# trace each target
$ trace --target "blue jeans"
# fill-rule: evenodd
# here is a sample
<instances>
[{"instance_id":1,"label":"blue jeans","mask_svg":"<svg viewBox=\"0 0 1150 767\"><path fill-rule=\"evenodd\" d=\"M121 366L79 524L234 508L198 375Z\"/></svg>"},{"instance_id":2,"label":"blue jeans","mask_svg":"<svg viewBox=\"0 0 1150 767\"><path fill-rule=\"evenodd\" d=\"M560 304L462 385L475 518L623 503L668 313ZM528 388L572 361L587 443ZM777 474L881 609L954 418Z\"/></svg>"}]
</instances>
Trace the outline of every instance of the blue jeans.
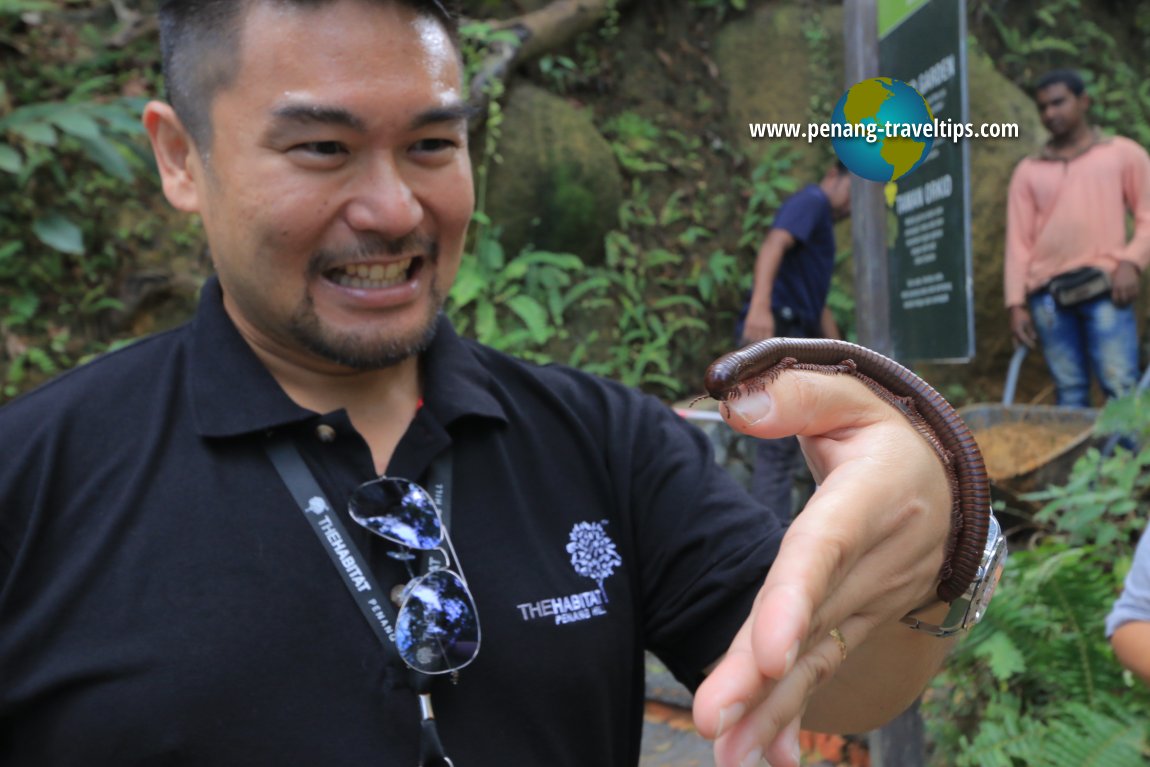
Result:
<instances>
[{"instance_id":1,"label":"blue jeans","mask_svg":"<svg viewBox=\"0 0 1150 767\"><path fill-rule=\"evenodd\" d=\"M785 526L790 524L796 511L795 492L795 476L803 465L803 457L797 436L759 440L755 447L751 480L751 494L765 505L779 522Z\"/></svg>"},{"instance_id":2,"label":"blue jeans","mask_svg":"<svg viewBox=\"0 0 1150 767\"><path fill-rule=\"evenodd\" d=\"M796 503L796 476L805 469L805 463L797 437L792 436L783 438L758 440L754 451L751 482L751 494L764 504L782 525L789 525L801 503ZM820 337L821 328L817 326L806 326L789 307L773 308L776 336L808 338ZM743 343L742 332L748 306L745 306L736 324L736 342Z\"/></svg>"},{"instance_id":3,"label":"blue jeans","mask_svg":"<svg viewBox=\"0 0 1150 767\"><path fill-rule=\"evenodd\" d=\"M1056 387L1057 404L1087 408L1090 404L1090 373L1096 376L1107 399L1120 396L1134 391L1139 377L1137 329L1133 306L1117 307L1108 295L1067 308L1058 308L1050 294L1044 290L1031 295L1028 300L1031 316L1043 348L1044 355Z\"/></svg>"}]
</instances>

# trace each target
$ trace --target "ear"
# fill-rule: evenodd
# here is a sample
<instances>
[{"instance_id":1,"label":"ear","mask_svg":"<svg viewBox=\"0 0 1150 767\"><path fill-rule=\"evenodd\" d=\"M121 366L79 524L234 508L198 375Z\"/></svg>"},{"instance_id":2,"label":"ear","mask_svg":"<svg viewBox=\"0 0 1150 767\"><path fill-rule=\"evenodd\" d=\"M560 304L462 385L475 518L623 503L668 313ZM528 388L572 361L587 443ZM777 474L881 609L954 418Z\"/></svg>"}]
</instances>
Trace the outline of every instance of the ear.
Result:
<instances>
[{"instance_id":1,"label":"ear","mask_svg":"<svg viewBox=\"0 0 1150 767\"><path fill-rule=\"evenodd\" d=\"M145 107L142 118L144 126L149 136L161 178L164 194L174 207L185 212L199 212L200 204L197 180L202 177L203 171L198 152L191 137L170 105L160 101L151 101Z\"/></svg>"}]
</instances>

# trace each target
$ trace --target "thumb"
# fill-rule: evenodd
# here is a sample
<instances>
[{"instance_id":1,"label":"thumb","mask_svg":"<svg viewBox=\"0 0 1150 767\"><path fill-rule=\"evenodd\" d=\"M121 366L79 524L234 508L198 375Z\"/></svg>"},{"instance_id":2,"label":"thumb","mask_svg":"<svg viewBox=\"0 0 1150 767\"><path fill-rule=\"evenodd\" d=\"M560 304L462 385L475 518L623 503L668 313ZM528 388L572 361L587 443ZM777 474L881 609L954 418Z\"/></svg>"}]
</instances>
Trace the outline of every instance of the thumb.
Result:
<instances>
[{"instance_id":1,"label":"thumb","mask_svg":"<svg viewBox=\"0 0 1150 767\"><path fill-rule=\"evenodd\" d=\"M793 435L805 436L826 435L846 429L852 430L899 417L898 411L885 402L855 377L802 370L787 370L763 385L725 402L722 412L729 425L742 433L761 438L775 438Z\"/></svg>"}]
</instances>

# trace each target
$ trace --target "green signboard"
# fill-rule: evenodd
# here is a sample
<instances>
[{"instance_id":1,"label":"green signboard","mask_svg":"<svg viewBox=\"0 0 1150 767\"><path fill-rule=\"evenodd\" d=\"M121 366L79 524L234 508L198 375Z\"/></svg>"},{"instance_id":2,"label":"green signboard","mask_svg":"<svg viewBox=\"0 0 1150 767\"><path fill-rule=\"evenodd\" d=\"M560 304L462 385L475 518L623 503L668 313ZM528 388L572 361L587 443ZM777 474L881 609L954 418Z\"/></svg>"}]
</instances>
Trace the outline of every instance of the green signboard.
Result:
<instances>
[{"instance_id":1,"label":"green signboard","mask_svg":"<svg viewBox=\"0 0 1150 767\"><path fill-rule=\"evenodd\" d=\"M968 141L936 134L928 157L918 168L887 185L891 328L893 352L898 359L926 361L968 361L973 355L974 344L969 212ZM965 44L965 0L879 0L879 70L882 76L905 81L924 97L943 135L947 126L968 122Z\"/></svg>"},{"instance_id":2,"label":"green signboard","mask_svg":"<svg viewBox=\"0 0 1150 767\"><path fill-rule=\"evenodd\" d=\"M877 28L879 37L885 37L894 27L928 2L928 0L878 0L877 8L878 18Z\"/></svg>"}]
</instances>

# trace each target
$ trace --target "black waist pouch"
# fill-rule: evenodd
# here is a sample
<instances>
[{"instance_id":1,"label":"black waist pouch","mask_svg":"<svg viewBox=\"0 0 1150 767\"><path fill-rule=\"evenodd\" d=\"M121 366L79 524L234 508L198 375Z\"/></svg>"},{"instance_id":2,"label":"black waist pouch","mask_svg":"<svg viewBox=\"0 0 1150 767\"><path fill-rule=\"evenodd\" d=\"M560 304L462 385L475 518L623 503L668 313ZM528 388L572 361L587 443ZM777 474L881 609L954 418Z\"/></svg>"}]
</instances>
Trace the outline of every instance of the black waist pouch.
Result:
<instances>
[{"instance_id":1,"label":"black waist pouch","mask_svg":"<svg viewBox=\"0 0 1150 767\"><path fill-rule=\"evenodd\" d=\"M1110 284L1108 276L1098 268L1084 267L1056 276L1047 285L1047 289L1052 296L1057 306L1061 308L1068 308L1099 297L1110 292Z\"/></svg>"}]
</instances>

